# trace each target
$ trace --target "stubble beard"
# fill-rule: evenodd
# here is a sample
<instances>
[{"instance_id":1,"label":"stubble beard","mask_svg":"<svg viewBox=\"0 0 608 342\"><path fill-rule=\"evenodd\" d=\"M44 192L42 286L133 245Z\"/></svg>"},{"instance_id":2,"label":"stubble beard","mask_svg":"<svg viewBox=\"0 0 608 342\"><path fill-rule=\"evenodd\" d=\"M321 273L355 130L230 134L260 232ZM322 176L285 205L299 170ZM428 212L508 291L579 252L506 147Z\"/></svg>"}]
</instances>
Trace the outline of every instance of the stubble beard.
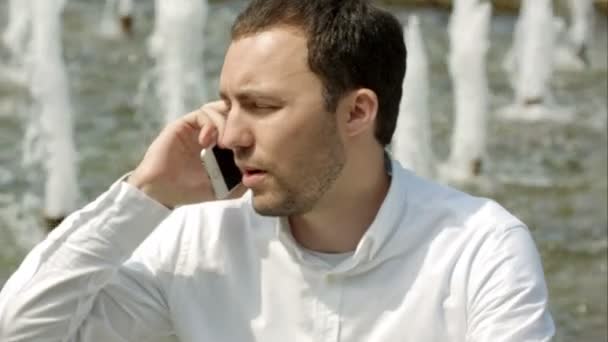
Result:
<instances>
[{"instance_id":1,"label":"stubble beard","mask_svg":"<svg viewBox=\"0 0 608 342\"><path fill-rule=\"evenodd\" d=\"M253 208L259 214L265 216L276 216L283 217L304 214L311 211L339 177L346 162L344 147L337 133L335 121L330 119L328 124L316 134L312 141L318 142L310 150L311 155L303 155L298 161L292 161L292 170L296 170L292 178L272 176L275 188L265 195L270 199L257 201L254 193Z\"/></svg>"}]
</instances>

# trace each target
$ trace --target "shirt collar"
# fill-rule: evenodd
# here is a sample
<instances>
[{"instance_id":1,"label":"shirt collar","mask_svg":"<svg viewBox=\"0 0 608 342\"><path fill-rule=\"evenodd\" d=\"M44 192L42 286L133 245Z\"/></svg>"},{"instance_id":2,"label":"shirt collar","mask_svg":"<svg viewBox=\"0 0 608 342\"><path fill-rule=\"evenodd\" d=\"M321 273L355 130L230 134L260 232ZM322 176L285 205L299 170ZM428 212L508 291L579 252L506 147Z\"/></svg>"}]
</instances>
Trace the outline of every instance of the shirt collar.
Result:
<instances>
[{"instance_id":1,"label":"shirt collar","mask_svg":"<svg viewBox=\"0 0 608 342\"><path fill-rule=\"evenodd\" d=\"M406 206L405 195L402 184L405 180L405 174L401 170L399 164L393 160L385 153L385 163L387 172L391 178L388 192L375 218L370 226L359 242L357 247L353 256L337 266L334 270L336 272L345 272L354 268L363 263L369 262L376 258L381 254L382 248L388 241L393 233L399 225L407 210ZM275 230L276 236L284 245L292 257L300 262L304 262L304 259L301 248L292 236L290 229L288 219L285 217L277 218Z\"/></svg>"}]
</instances>

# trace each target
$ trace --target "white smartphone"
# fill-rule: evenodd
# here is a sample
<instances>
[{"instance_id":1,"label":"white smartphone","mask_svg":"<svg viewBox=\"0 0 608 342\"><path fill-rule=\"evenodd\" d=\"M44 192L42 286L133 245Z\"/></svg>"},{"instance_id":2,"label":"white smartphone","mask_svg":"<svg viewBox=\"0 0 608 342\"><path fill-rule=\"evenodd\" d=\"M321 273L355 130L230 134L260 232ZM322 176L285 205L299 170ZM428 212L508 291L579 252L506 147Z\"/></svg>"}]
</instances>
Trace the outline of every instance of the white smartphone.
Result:
<instances>
[{"instance_id":1,"label":"white smartphone","mask_svg":"<svg viewBox=\"0 0 608 342\"><path fill-rule=\"evenodd\" d=\"M210 149L203 149L200 156L203 163L210 178L217 199L223 199L227 197L231 190L235 188L241 181L242 175L239 169L234 162L234 156L232 150L228 149L223 149L216 146Z\"/></svg>"}]
</instances>

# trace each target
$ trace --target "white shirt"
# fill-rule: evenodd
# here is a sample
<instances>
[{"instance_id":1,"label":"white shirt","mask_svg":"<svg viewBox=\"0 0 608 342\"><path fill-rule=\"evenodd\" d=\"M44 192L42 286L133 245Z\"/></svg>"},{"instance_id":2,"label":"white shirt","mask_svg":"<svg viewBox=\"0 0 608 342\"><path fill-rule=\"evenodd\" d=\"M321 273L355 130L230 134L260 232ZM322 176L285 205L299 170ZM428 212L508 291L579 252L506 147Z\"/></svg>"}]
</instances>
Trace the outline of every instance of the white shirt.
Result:
<instances>
[{"instance_id":1,"label":"white shirt","mask_svg":"<svg viewBox=\"0 0 608 342\"><path fill-rule=\"evenodd\" d=\"M539 256L526 226L493 201L472 196L420 179L393 161L393 175L389 191L375 219L351 256L333 267L306 256L291 235L285 219L259 216L252 208L250 192L238 200L221 201L189 206L170 211L124 182L118 182L94 202L69 217L39 245L33 249L0 293L0 341L174 341L297 342L358 341L384 342L399 341L487 341L498 342L549 341L554 332L554 325L547 308L547 291Z\"/></svg>"}]
</instances>

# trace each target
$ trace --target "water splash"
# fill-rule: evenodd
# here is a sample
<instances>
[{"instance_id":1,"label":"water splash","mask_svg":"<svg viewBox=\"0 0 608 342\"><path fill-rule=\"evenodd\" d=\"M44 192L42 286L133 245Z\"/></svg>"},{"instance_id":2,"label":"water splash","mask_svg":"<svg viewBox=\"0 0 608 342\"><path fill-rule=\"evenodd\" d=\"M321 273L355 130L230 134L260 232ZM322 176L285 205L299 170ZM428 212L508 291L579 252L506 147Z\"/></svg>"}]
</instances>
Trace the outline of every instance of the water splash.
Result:
<instances>
[{"instance_id":1,"label":"water splash","mask_svg":"<svg viewBox=\"0 0 608 342\"><path fill-rule=\"evenodd\" d=\"M454 8L449 25L450 49L448 63L454 91L455 113L455 121L451 141L451 152L447 162L440 167L440 178L445 181L462 183L470 181L481 175L483 162L486 157L486 141L488 100L489 94L486 70L486 55L490 45L489 36L489 31L491 16L491 5L487 3L480 4L477 0L461 0L454 3Z\"/></svg>"},{"instance_id":2,"label":"water splash","mask_svg":"<svg viewBox=\"0 0 608 342\"><path fill-rule=\"evenodd\" d=\"M120 37L120 31L116 14L115 10L117 2L117 0L106 0L103 11L99 31L100 35L105 38L110 39L115 39Z\"/></svg>"},{"instance_id":3,"label":"water splash","mask_svg":"<svg viewBox=\"0 0 608 342\"><path fill-rule=\"evenodd\" d=\"M10 0L8 4L8 17L9 21L1 37L2 44L8 49L10 55L8 65L0 65L0 75L9 80L13 83L23 85L27 85L27 76L25 68L30 31L31 17L31 8L30 0Z\"/></svg>"},{"instance_id":4,"label":"water splash","mask_svg":"<svg viewBox=\"0 0 608 342\"><path fill-rule=\"evenodd\" d=\"M39 114L38 123L33 125L40 128L34 131L34 139L38 139L44 143L43 157L33 156L37 158L42 158L42 164L46 173L44 208L44 214L47 218L56 219L64 217L73 211L76 207L79 196L79 189L77 181L77 157L73 139L73 129L72 106L70 98L67 74L62 55L62 27L61 16L65 0L32 0L32 31L31 54L32 58L30 91L34 102L32 114Z\"/></svg>"},{"instance_id":5,"label":"water splash","mask_svg":"<svg viewBox=\"0 0 608 342\"><path fill-rule=\"evenodd\" d=\"M165 121L170 122L189 110L199 107L207 99L207 92L204 80L203 55L205 43L204 38L204 26L206 21L208 6L207 1L195 0L155 0L155 29L148 42L149 55L155 59L156 64L154 72L157 96L161 103L165 115Z\"/></svg>"},{"instance_id":6,"label":"water splash","mask_svg":"<svg viewBox=\"0 0 608 342\"><path fill-rule=\"evenodd\" d=\"M107 39L118 39L124 36L133 36L133 0L106 0L103 11L99 32L101 36Z\"/></svg>"},{"instance_id":7,"label":"water splash","mask_svg":"<svg viewBox=\"0 0 608 342\"><path fill-rule=\"evenodd\" d=\"M550 0L527 0L522 3L522 20L517 23L516 66L515 83L516 99L517 103L522 104L544 103L548 97L549 83L552 75L553 67L551 62L555 38L554 25L552 7Z\"/></svg>"},{"instance_id":8,"label":"water splash","mask_svg":"<svg viewBox=\"0 0 608 342\"><path fill-rule=\"evenodd\" d=\"M431 145L430 122L428 103L429 84L428 77L428 60L417 16L413 15L409 17L407 26L405 30L405 38L408 49L407 64L407 70L403 84L403 94L396 128L392 144L392 155L404 166L422 177L433 178L435 174L434 156Z\"/></svg>"},{"instance_id":9,"label":"water splash","mask_svg":"<svg viewBox=\"0 0 608 342\"><path fill-rule=\"evenodd\" d=\"M559 36L563 36L564 39L559 43L557 47L554 61L556 69L563 70L581 70L590 65L590 58L589 53L594 12L593 0L568 0L567 3L570 15L570 24L568 29L562 19L556 23L560 32Z\"/></svg>"},{"instance_id":10,"label":"water splash","mask_svg":"<svg viewBox=\"0 0 608 342\"><path fill-rule=\"evenodd\" d=\"M511 83L515 93L515 103L498 111L500 117L508 119L538 121L539 120L551 120L565 122L571 122L572 114L570 110L554 106L549 87L554 67L554 55L558 29L553 13L552 0L523 0L520 11L520 15L515 27L513 47L505 59L504 67L510 74Z\"/></svg>"},{"instance_id":11,"label":"water splash","mask_svg":"<svg viewBox=\"0 0 608 342\"><path fill-rule=\"evenodd\" d=\"M29 0L10 0L8 5L9 9L8 14L9 22L5 30L2 35L2 42L7 47L14 58L21 58L25 55L29 31L31 19L30 2Z\"/></svg>"}]
</instances>

